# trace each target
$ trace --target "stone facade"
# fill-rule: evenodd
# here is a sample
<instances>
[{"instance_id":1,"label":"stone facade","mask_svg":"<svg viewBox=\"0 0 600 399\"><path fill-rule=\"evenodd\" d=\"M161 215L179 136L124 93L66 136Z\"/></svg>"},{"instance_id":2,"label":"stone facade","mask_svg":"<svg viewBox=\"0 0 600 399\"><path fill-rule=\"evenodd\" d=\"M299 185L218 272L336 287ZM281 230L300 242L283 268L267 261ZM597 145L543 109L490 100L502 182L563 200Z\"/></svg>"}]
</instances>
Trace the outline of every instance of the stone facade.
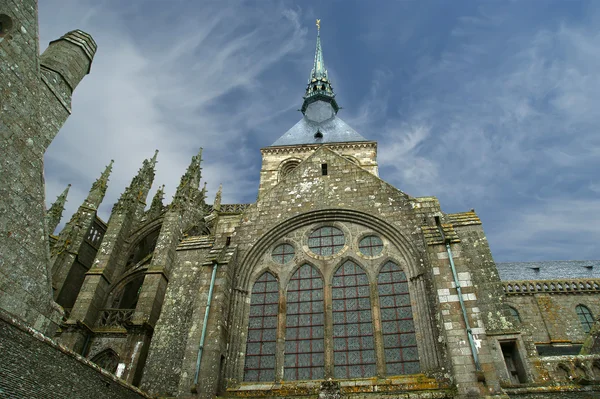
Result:
<instances>
[{"instance_id":1,"label":"stone facade","mask_svg":"<svg viewBox=\"0 0 600 399\"><path fill-rule=\"evenodd\" d=\"M598 352L599 278L501 281L478 215L474 211L446 214L435 197L413 197L378 178L377 143L364 139L336 116L339 109L323 61L320 37L302 108L303 119L271 146L262 149L263 160L257 201L251 204L221 204L220 190L212 204L207 203L205 189L201 189L201 152L193 157L170 204L164 206L162 188L148 205L157 155L145 161L114 207L107 223L95 214L105 194L112 162L93 186L87 199L57 236L50 236L49 227L57 225L66 192L47 217L44 206L41 156L70 111L70 93L88 71L95 49L92 38L80 31L71 31L39 57L35 1L10 2L0 12L6 34L0 37L1 77L12 88L2 100L3 153L10 154L2 163L0 308L11 316L3 316L1 345L0 369L12 378L2 380L0 388L14 397L88 397L105 385L105 397L209 398L214 397L382 398L477 398L597 397L600 393L600 356ZM36 388L31 380L31 369L58 383ZM27 116L19 114L17 94L32 107ZM64 383L67 374L77 381L66 390ZM55 339L60 345L25 326L28 325Z\"/></svg>"}]
</instances>

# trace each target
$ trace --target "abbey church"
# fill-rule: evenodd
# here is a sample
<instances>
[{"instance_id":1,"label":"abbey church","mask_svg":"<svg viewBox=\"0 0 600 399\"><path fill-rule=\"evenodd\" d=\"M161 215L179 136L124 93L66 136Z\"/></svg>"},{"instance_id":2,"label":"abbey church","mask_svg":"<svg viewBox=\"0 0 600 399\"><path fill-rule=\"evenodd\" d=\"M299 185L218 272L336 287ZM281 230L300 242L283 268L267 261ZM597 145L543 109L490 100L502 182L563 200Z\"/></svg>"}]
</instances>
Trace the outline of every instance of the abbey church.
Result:
<instances>
[{"instance_id":1,"label":"abbey church","mask_svg":"<svg viewBox=\"0 0 600 399\"><path fill-rule=\"evenodd\" d=\"M83 78L93 79L92 62L98 47L90 35L78 29L67 33L39 54L36 0L7 0L0 3L0 251L0 398L361 398L499 398L600 398L600 263L583 261L495 264L477 212L446 213L436 197L413 197L379 178L376 143L344 122L325 63L318 20L314 61L306 87L298 87L302 118L270 146L261 149L262 161L257 201L250 204L222 204L220 192L208 199L202 176L202 149L190 161L171 200L166 202L162 188L149 199L159 152L149 155L115 204L107 221L97 216L113 167L112 161L99 174L84 202L56 234L68 193L68 186L49 209L45 207L43 154L77 104L71 104L72 93Z\"/></svg>"}]
</instances>

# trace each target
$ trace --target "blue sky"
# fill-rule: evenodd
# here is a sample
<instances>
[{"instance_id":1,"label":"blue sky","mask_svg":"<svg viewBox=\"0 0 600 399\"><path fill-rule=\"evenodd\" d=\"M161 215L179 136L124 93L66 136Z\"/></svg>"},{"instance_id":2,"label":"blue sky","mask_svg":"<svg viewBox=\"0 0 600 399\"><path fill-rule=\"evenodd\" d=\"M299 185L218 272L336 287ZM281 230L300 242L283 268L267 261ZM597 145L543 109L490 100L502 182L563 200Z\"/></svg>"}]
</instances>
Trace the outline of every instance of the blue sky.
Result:
<instances>
[{"instance_id":1,"label":"blue sky","mask_svg":"<svg viewBox=\"0 0 600 399\"><path fill-rule=\"evenodd\" d=\"M73 184L64 218L69 219L107 163L115 158L112 178L100 214L103 219L144 160L160 149L155 186L166 183L167 199L171 197L192 155L204 146L204 175L211 199L221 182L226 203L255 201L260 167L260 148L269 145L299 120L303 90L312 65L316 31L314 18L321 18L324 58L341 107L340 116L364 136L379 143L380 177L412 196L438 196L445 213L475 209L481 218L496 261L522 261L600 258L600 199L600 133L600 1L427 1L202 1L131 1L47 0L40 3L40 36L42 52L49 41L76 27L92 34L99 46L90 74L77 88L73 101L73 113L46 154L47 203L51 203L69 182Z\"/></svg>"}]
</instances>

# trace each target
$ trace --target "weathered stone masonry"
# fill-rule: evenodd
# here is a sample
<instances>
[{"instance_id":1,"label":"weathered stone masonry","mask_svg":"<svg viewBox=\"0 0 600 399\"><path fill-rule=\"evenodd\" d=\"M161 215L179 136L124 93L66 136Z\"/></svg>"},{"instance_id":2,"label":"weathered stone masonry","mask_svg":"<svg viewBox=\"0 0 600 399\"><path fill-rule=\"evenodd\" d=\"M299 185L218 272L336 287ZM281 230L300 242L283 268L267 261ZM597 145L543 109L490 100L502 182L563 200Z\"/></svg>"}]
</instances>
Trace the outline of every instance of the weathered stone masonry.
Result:
<instances>
[{"instance_id":1,"label":"weathered stone masonry","mask_svg":"<svg viewBox=\"0 0 600 399\"><path fill-rule=\"evenodd\" d=\"M364 138L337 116L339 108L323 59L320 37L302 105L302 119L270 146L263 149L257 202L250 204L221 204L221 187L210 206L201 185L201 152L192 158L169 205L163 205L164 185L148 205L147 196L153 182L157 153L145 162L115 205L106 224L96 216L108 183L112 161L93 185L90 194L58 235L51 235L61 216L67 192L45 213L42 155L71 110L70 94L89 70L96 46L89 34L74 30L55 42L39 57L36 1L6 0L0 4L0 80L4 84L1 100L0 235L0 393L13 397L200 398L225 397L414 398L596 398L600 392L599 305L600 280L592 276L544 280L501 281L476 211L446 214L435 197L412 197L378 178L377 143Z\"/></svg>"}]
</instances>

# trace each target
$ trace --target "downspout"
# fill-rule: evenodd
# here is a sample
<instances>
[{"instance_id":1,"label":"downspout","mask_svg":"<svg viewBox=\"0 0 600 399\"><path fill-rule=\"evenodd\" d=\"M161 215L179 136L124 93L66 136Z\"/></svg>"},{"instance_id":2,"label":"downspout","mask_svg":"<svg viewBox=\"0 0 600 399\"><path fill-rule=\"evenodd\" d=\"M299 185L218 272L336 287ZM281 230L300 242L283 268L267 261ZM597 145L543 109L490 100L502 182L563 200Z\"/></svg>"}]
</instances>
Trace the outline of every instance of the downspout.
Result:
<instances>
[{"instance_id":1,"label":"downspout","mask_svg":"<svg viewBox=\"0 0 600 399\"><path fill-rule=\"evenodd\" d=\"M453 276L453 279L456 287L466 329L469 342L475 365L476 371L481 371L481 366L479 361L478 354L473 337L472 330L470 326L461 288L454 263L452 253L450 246L450 239L445 236L441 224L440 217L436 215L435 219L438 230L446 247L447 252Z\"/></svg>"},{"instance_id":2,"label":"downspout","mask_svg":"<svg viewBox=\"0 0 600 399\"><path fill-rule=\"evenodd\" d=\"M198 393L197 388L202 357L206 334L208 321L211 305L213 293L216 277L218 266L218 261L213 259L213 266L211 279L207 302L205 310L204 320L203 325L197 357L195 374L194 383L191 389L191 393Z\"/></svg>"}]
</instances>

